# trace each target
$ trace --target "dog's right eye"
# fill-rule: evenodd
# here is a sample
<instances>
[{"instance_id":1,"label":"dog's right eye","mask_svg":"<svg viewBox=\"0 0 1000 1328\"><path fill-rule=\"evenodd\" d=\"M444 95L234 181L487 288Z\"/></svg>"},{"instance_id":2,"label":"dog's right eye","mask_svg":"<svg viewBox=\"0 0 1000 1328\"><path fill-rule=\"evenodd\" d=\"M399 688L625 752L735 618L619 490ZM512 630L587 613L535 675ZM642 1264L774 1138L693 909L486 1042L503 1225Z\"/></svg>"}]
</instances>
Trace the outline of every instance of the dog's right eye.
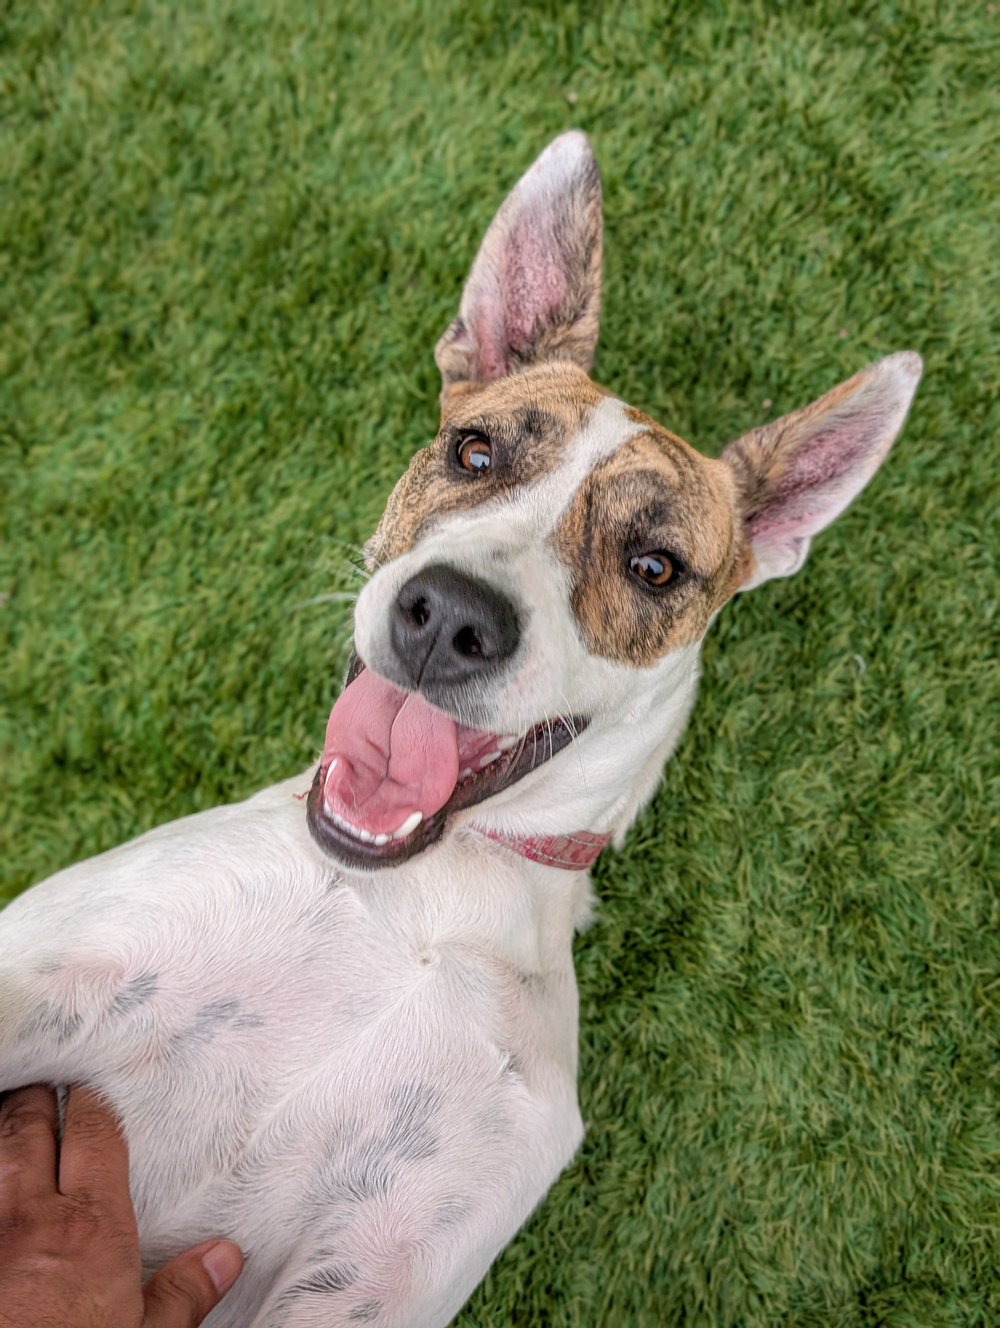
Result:
<instances>
[{"instance_id":1,"label":"dog's right eye","mask_svg":"<svg viewBox=\"0 0 1000 1328\"><path fill-rule=\"evenodd\" d=\"M656 588L661 588L669 582L674 572L674 562L665 551L659 550L631 557L628 565L632 574L647 584Z\"/></svg>"},{"instance_id":2,"label":"dog's right eye","mask_svg":"<svg viewBox=\"0 0 1000 1328\"><path fill-rule=\"evenodd\" d=\"M481 434L463 434L458 441L456 456L459 463L465 470L475 473L482 474L490 469L492 462L492 446Z\"/></svg>"}]
</instances>

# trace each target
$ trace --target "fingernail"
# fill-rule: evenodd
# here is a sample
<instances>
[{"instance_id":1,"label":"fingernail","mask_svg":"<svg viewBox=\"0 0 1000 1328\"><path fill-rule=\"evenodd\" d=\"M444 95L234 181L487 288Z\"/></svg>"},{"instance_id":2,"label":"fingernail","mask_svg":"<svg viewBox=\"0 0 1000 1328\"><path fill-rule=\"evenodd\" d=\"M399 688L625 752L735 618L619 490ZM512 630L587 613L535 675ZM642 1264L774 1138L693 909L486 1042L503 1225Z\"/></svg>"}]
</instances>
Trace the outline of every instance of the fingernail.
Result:
<instances>
[{"instance_id":1,"label":"fingernail","mask_svg":"<svg viewBox=\"0 0 1000 1328\"><path fill-rule=\"evenodd\" d=\"M234 1283L242 1268L242 1256L239 1248L227 1241L220 1240L208 1248L201 1256L201 1262L208 1273L219 1295L224 1295Z\"/></svg>"}]
</instances>

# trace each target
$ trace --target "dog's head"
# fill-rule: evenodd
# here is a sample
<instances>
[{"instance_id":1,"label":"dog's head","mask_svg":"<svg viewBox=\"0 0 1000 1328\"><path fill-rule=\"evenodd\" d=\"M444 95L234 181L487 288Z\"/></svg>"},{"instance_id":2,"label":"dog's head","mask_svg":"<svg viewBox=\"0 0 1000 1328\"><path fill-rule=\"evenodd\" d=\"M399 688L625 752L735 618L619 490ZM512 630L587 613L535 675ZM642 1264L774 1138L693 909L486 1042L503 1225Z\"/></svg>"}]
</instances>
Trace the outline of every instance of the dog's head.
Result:
<instances>
[{"instance_id":1,"label":"dog's head","mask_svg":"<svg viewBox=\"0 0 1000 1328\"><path fill-rule=\"evenodd\" d=\"M489 227L463 292L459 314L435 348L443 379L441 429L432 444L415 455L366 550L372 574L356 605L356 664L331 717L309 811L312 833L330 853L357 867L393 865L421 851L474 813L477 823L519 833L620 832L652 791L689 711L697 678L699 645L714 615L735 592L799 570L813 536L843 510L876 472L904 419L921 373L920 356L906 352L888 356L803 409L747 434L711 459L593 383L588 374L598 334L602 231L600 176L586 137L575 131L554 140L517 185Z\"/></svg>"}]
</instances>

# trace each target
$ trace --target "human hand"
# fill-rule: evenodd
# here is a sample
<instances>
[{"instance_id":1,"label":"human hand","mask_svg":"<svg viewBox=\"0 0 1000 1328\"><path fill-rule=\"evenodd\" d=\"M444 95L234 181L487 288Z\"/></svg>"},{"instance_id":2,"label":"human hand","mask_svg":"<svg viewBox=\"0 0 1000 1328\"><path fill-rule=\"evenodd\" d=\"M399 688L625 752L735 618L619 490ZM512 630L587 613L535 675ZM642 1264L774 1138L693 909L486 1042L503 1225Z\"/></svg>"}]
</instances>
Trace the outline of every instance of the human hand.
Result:
<instances>
[{"instance_id":1,"label":"human hand","mask_svg":"<svg viewBox=\"0 0 1000 1328\"><path fill-rule=\"evenodd\" d=\"M138 1236L129 1192L127 1148L113 1114L90 1089L70 1089L62 1141L57 1143L58 1118L55 1094L47 1088L36 1086L13 1091L0 1103L0 1328L196 1328L234 1283L242 1268L242 1252L228 1240L207 1241L177 1256L142 1286Z\"/></svg>"}]
</instances>

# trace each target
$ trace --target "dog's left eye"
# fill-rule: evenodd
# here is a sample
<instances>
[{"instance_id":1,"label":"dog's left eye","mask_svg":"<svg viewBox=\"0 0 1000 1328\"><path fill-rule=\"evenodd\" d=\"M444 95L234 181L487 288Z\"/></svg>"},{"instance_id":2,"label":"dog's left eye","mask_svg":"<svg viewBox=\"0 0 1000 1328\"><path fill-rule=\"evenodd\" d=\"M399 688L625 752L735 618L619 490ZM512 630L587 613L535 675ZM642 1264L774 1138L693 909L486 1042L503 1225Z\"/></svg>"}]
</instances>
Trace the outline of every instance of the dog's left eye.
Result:
<instances>
[{"instance_id":1,"label":"dog's left eye","mask_svg":"<svg viewBox=\"0 0 1000 1328\"><path fill-rule=\"evenodd\" d=\"M630 571L646 583L655 587L665 586L673 574L673 562L667 553L663 551L657 551L631 557L629 564Z\"/></svg>"},{"instance_id":2,"label":"dog's left eye","mask_svg":"<svg viewBox=\"0 0 1000 1328\"><path fill-rule=\"evenodd\" d=\"M492 448L490 443L479 434L465 434L459 440L457 450L457 458L461 466L468 471L482 474L490 469L492 462Z\"/></svg>"}]
</instances>

